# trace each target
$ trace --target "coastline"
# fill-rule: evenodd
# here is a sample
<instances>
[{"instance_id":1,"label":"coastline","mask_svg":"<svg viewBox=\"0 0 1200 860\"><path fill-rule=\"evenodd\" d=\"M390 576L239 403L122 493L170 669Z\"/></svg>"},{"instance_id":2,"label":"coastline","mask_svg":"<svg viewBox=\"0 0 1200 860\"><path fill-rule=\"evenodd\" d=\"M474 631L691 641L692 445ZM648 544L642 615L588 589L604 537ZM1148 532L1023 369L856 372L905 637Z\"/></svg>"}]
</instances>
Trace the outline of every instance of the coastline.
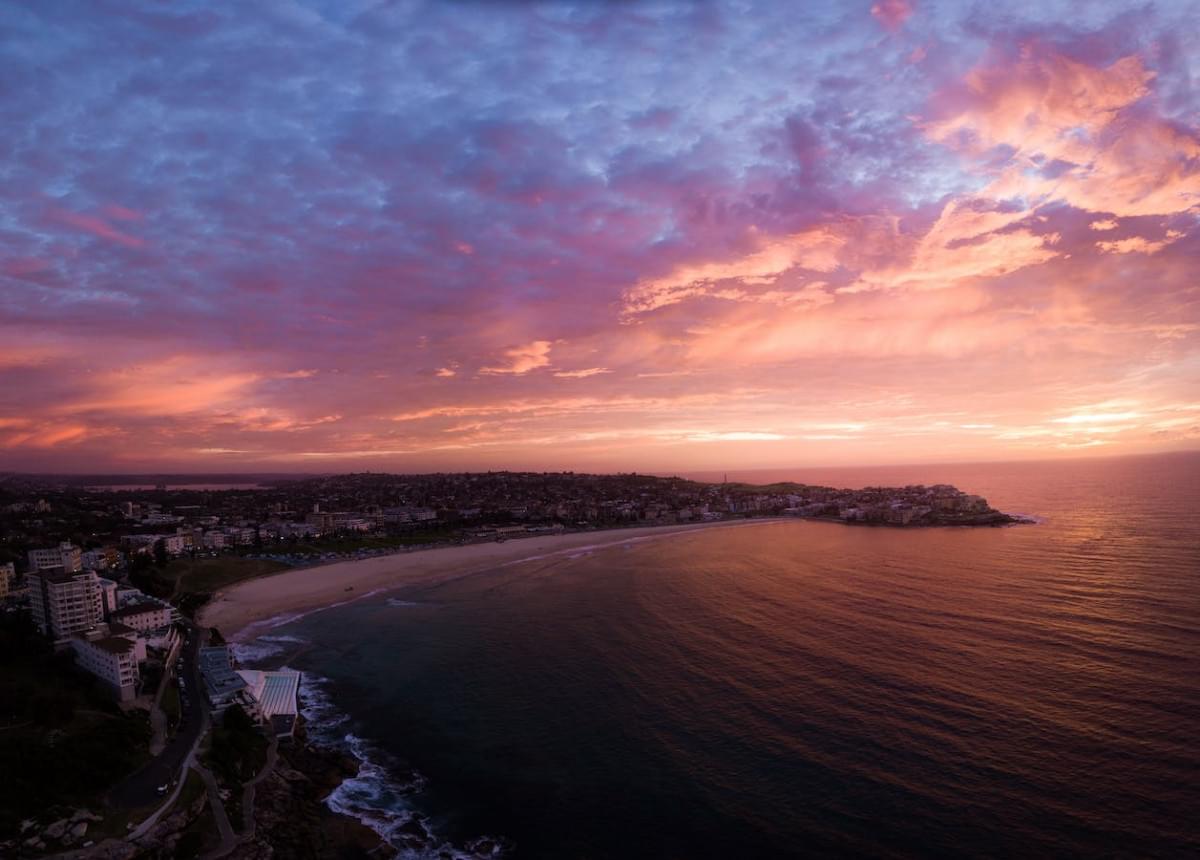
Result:
<instances>
[{"instance_id":1,"label":"coastline","mask_svg":"<svg viewBox=\"0 0 1200 860\"><path fill-rule=\"evenodd\" d=\"M346 560L283 571L241 582L215 593L197 614L198 625L216 627L228 641L246 641L303 615L401 587L431 585L487 570L556 555L588 551L635 541L640 542L704 529L745 526L785 521L793 518L765 517L663 526L645 526L525 537L498 543L482 543L433 548L362 559Z\"/></svg>"},{"instance_id":2,"label":"coastline","mask_svg":"<svg viewBox=\"0 0 1200 860\"><path fill-rule=\"evenodd\" d=\"M435 584L497 568L555 556L568 556L707 529L782 522L785 518L765 517L683 525L638 527L530 537L505 542L444 547L288 570L239 583L217 594L199 612L197 623L220 629L227 640L244 649L273 628L306 615L405 586ZM308 778L275 780L257 807L270 809L262 834L279 834L288 829L279 824L296 816L312 818L312 825L304 829L305 837L345 856L443 856L466 860L493 860L508 855L510 846L501 838L484 836L458 847L445 842L434 832L431 822L414 810L379 809L354 798L356 791L408 794L414 788L378 762L364 741L344 732L344 716L317 679L310 678L309 688L301 692L303 740L295 749L279 754Z\"/></svg>"},{"instance_id":3,"label":"coastline","mask_svg":"<svg viewBox=\"0 0 1200 860\"><path fill-rule=\"evenodd\" d=\"M288 570L238 583L216 594L199 612L197 623L218 628L229 642L246 649L259 639L269 648L277 642L302 642L289 636L271 636L272 629L319 611L410 586L433 585L499 568L557 556L566 557L708 529L822 520L790 517L758 517L681 525L647 526L534 536L506 541L441 547L363 559L352 559ZM327 847L391 856L412 855L450 856L464 860L493 860L507 855L509 847L504 839L484 836L459 847L444 842L428 820L414 809L379 804L371 798L387 796L405 797L415 788L377 759L368 742L345 733L345 718L318 679L311 679L302 696L307 756L301 773L315 767L323 776L318 790L307 782L282 789L271 805L288 808L291 814L311 814ZM264 654L250 659L271 662L272 656ZM867 525L829 520L842 525Z\"/></svg>"}]
</instances>

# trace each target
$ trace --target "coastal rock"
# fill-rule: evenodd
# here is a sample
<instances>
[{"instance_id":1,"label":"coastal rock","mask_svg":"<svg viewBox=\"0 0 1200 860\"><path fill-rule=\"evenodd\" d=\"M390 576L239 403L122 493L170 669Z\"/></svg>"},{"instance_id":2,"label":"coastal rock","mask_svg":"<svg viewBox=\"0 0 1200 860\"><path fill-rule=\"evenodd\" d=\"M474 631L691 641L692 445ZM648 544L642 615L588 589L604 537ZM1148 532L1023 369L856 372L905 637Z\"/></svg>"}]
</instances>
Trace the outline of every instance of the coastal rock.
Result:
<instances>
[{"instance_id":1,"label":"coastal rock","mask_svg":"<svg viewBox=\"0 0 1200 860\"><path fill-rule=\"evenodd\" d=\"M74 824L70 829L66 837L64 837L64 842L69 839L73 842L80 840L86 833L88 829L88 822L81 820Z\"/></svg>"},{"instance_id":2,"label":"coastal rock","mask_svg":"<svg viewBox=\"0 0 1200 860\"><path fill-rule=\"evenodd\" d=\"M66 818L54 822L45 829L42 834L43 838L55 840L61 839L66 832L69 822Z\"/></svg>"},{"instance_id":3,"label":"coastal rock","mask_svg":"<svg viewBox=\"0 0 1200 860\"><path fill-rule=\"evenodd\" d=\"M396 852L371 829L352 818L335 813L323 804L324 798L346 778L357 773L357 763L340 754L298 745L279 749L279 760L273 772L257 786L254 812L256 824L254 840L241 845L231 856L243 860L257 860L270 857L394 857Z\"/></svg>"}]
</instances>

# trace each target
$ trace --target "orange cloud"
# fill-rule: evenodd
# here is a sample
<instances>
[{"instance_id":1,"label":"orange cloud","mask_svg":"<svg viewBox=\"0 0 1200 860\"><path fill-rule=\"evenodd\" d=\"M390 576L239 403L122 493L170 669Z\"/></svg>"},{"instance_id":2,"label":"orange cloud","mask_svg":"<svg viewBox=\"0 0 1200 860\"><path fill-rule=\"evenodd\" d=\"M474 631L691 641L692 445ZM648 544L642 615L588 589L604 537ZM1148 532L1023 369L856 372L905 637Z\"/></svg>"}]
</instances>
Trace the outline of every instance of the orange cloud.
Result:
<instances>
[{"instance_id":1,"label":"orange cloud","mask_svg":"<svg viewBox=\"0 0 1200 860\"><path fill-rule=\"evenodd\" d=\"M151 364L139 365L98 374L92 382L92 392L79 399L62 403L55 411L66 414L97 411L102 412L129 412L147 415L181 415L200 412L210 412L236 400L247 391L248 387L262 378L260 374L244 371L225 371L212 367L212 359L175 356Z\"/></svg>"},{"instance_id":2,"label":"orange cloud","mask_svg":"<svg viewBox=\"0 0 1200 860\"><path fill-rule=\"evenodd\" d=\"M984 194L997 199L1023 198L1033 205L1058 200L1084 210L1121 216L1164 215L1186 211L1200 204L1200 142L1193 133L1134 109L1149 92L1154 76L1134 54L1101 69L1056 54L1033 42L1024 48L1019 61L976 68L967 77L960 107L945 118L924 125L931 139L978 154L1002 144L1014 150L1010 162ZM1061 171L1047 177L1041 169L1048 164L1061 165Z\"/></svg>"},{"instance_id":3,"label":"orange cloud","mask_svg":"<svg viewBox=\"0 0 1200 860\"><path fill-rule=\"evenodd\" d=\"M697 296L712 295L736 300L746 294L726 290L722 293L715 285L722 282L735 281L747 286L768 285L774 283L777 277L794 268L831 272L839 266L838 253L847 240L831 228L821 228L772 240L755 233L752 237L754 250L733 260L680 265L667 276L642 281L625 293L623 311L627 314L644 313Z\"/></svg>"},{"instance_id":4,"label":"orange cloud","mask_svg":"<svg viewBox=\"0 0 1200 860\"><path fill-rule=\"evenodd\" d=\"M609 369L602 367L594 367L570 371L556 371L553 375L560 378L575 378L573 379L584 378L603 374L612 373Z\"/></svg>"},{"instance_id":5,"label":"orange cloud","mask_svg":"<svg viewBox=\"0 0 1200 860\"><path fill-rule=\"evenodd\" d=\"M525 374L532 370L547 366L550 362L549 356L552 346L552 342L547 340L538 340L525 345L506 350L504 354L508 360L506 364L484 367L480 368L480 373L492 375L506 374L521 375Z\"/></svg>"}]
</instances>

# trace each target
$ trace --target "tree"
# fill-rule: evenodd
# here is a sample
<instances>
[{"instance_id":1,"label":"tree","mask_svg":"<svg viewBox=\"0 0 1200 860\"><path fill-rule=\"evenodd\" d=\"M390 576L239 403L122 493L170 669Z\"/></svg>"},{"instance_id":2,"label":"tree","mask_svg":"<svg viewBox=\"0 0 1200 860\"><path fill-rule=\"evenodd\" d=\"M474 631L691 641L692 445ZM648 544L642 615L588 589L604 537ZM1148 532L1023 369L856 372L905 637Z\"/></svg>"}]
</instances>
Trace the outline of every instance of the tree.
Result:
<instances>
[{"instance_id":1,"label":"tree","mask_svg":"<svg viewBox=\"0 0 1200 860\"><path fill-rule=\"evenodd\" d=\"M154 561L156 566L160 568L166 567L169 562L169 558L166 547L165 540L159 539L153 544Z\"/></svg>"}]
</instances>

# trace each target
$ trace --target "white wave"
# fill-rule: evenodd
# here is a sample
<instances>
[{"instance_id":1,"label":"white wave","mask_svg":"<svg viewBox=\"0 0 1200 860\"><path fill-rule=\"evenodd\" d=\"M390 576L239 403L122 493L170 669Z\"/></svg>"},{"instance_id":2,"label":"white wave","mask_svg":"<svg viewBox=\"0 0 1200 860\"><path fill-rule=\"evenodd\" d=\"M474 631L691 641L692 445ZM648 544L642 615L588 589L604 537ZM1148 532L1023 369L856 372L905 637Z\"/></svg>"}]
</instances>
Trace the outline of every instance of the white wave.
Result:
<instances>
[{"instance_id":1,"label":"white wave","mask_svg":"<svg viewBox=\"0 0 1200 860\"><path fill-rule=\"evenodd\" d=\"M348 599L302 611L293 613L286 613L250 623L237 634L237 640L242 641L249 641L263 637L259 630L271 630L291 623L312 615L372 597L392 589L386 588L379 588Z\"/></svg>"},{"instance_id":2,"label":"white wave","mask_svg":"<svg viewBox=\"0 0 1200 860\"><path fill-rule=\"evenodd\" d=\"M252 641L230 643L234 654L239 663L243 664L261 662L280 655L292 649L292 646L309 644L307 640L300 637L285 635L263 635Z\"/></svg>"},{"instance_id":3,"label":"white wave","mask_svg":"<svg viewBox=\"0 0 1200 860\"><path fill-rule=\"evenodd\" d=\"M397 857L416 860L499 860L505 856L510 846L501 840L481 838L459 847L441 840L433 832L428 821L412 804L411 798L425 787L425 779L416 772L401 775L385 753L369 741L345 730L351 718L336 706L330 694L328 679L303 672L301 687L301 707L310 740L316 745L349 753L359 762L357 773L337 786L324 801L335 812L354 818L377 833L386 843L398 851ZM425 834L414 840L413 830Z\"/></svg>"},{"instance_id":4,"label":"white wave","mask_svg":"<svg viewBox=\"0 0 1200 860\"><path fill-rule=\"evenodd\" d=\"M397 598L390 598L386 601L388 606L399 608L406 607L410 607L424 605L420 602L416 601L410 601Z\"/></svg>"}]
</instances>

